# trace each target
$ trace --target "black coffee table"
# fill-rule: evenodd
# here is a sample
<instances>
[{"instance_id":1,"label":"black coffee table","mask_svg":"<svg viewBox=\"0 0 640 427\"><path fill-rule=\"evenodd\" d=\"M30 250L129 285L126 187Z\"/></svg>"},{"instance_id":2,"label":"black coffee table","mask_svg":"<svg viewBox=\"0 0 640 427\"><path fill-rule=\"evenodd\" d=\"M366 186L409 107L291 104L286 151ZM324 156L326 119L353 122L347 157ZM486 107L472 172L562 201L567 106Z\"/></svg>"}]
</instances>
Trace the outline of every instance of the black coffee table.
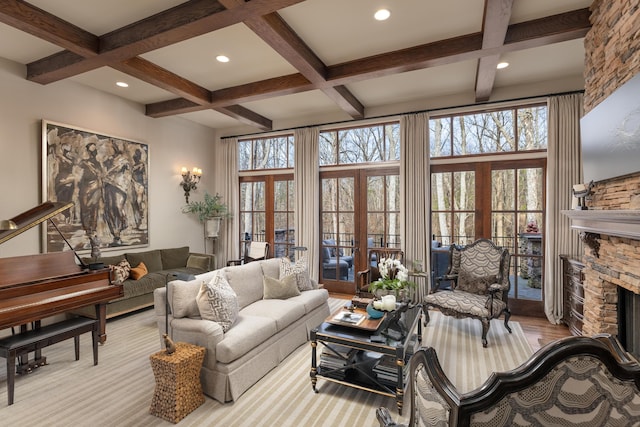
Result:
<instances>
[{"instance_id":1,"label":"black coffee table","mask_svg":"<svg viewBox=\"0 0 640 427\"><path fill-rule=\"evenodd\" d=\"M318 377L323 378L329 381L395 398L399 413L402 415L403 399L406 388L406 377L409 358L421 344L423 308L419 305L399 305L395 312L388 313L377 329L373 330L368 326L361 328L356 326L326 321L310 332L311 347L312 347L310 376L313 390L318 393L316 386ZM318 342L324 345L320 358L317 355ZM364 310L356 309L354 313L367 315ZM334 312L328 320L334 319L340 312Z\"/></svg>"}]
</instances>

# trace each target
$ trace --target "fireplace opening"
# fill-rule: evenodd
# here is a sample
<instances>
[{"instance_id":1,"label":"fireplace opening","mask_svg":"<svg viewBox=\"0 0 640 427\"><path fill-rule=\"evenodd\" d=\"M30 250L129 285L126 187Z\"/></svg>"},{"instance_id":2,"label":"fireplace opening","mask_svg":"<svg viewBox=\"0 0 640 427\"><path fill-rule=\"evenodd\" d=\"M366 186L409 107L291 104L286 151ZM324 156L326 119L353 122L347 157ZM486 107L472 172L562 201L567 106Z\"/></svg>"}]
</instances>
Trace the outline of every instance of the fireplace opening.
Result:
<instances>
[{"instance_id":1,"label":"fireplace opening","mask_svg":"<svg viewBox=\"0 0 640 427\"><path fill-rule=\"evenodd\" d=\"M640 330L640 294L636 294L619 286L618 295L618 337L623 347L637 359L640 360L640 335L636 332Z\"/></svg>"}]
</instances>

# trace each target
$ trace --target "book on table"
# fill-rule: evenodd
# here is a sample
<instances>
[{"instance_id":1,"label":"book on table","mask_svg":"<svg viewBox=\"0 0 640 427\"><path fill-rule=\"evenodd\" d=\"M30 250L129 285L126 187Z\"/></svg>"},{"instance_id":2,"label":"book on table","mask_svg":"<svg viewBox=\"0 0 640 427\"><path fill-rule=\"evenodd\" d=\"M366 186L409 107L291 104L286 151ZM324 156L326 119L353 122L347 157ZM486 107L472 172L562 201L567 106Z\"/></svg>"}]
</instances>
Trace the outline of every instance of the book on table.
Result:
<instances>
[{"instance_id":1,"label":"book on table","mask_svg":"<svg viewBox=\"0 0 640 427\"><path fill-rule=\"evenodd\" d=\"M361 323L366 317L366 315L361 313L355 313L344 311L336 314L333 318L334 321L352 325L357 325Z\"/></svg>"}]
</instances>

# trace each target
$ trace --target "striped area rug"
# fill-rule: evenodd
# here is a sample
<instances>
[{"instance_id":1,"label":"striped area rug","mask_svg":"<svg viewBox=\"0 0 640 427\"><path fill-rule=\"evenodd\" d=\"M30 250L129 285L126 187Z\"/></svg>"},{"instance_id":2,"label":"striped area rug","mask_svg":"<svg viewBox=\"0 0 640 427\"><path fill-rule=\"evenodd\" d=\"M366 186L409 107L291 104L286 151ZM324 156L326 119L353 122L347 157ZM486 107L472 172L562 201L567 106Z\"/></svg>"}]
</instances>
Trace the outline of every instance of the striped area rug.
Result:
<instances>
[{"instance_id":1,"label":"striped area rug","mask_svg":"<svg viewBox=\"0 0 640 427\"><path fill-rule=\"evenodd\" d=\"M99 350L99 365L93 367L89 335L81 336L81 358L74 362L73 339L44 349L49 365L38 369L31 374L16 377L15 404L7 407L6 372L0 368L0 425L56 426L169 426L174 425L148 414L155 383L148 356L161 349L153 309L109 321L107 325L108 341ZM336 384L319 378L317 394L312 391L309 375L310 363L310 346L305 344L299 348L235 402L223 404L209 398L198 408L177 424L181 426L251 427L256 426L350 426L376 426L375 408L387 405L396 415L394 399L384 396ZM532 351L518 322L510 322L514 333L509 335L500 322L493 321L488 337L489 347L483 350L480 338L481 326L479 321L453 319L432 311L431 323L423 330L423 345L435 347L445 370L454 384L463 392L480 386L491 372L514 368L530 356ZM346 301L331 298L330 304L335 310ZM408 415L406 410L404 416L396 419L406 422Z\"/></svg>"}]
</instances>

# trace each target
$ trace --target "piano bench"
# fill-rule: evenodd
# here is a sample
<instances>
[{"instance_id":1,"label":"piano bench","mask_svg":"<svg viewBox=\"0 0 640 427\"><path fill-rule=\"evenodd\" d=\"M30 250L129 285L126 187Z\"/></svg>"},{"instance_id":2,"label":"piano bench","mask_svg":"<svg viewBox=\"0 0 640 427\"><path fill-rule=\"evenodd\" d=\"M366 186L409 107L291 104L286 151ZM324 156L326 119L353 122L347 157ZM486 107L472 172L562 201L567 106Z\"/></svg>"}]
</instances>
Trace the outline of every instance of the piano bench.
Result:
<instances>
[{"instance_id":1,"label":"piano bench","mask_svg":"<svg viewBox=\"0 0 640 427\"><path fill-rule=\"evenodd\" d=\"M84 333L88 332L92 332L94 366L98 364L98 360L99 324L98 320L81 317L70 319L46 326L0 339L0 357L6 358L7 372L8 405L12 405L14 400L14 387L16 370L15 361L17 357L36 351L48 346L68 339L74 337L75 361L79 360L79 336Z\"/></svg>"}]
</instances>

